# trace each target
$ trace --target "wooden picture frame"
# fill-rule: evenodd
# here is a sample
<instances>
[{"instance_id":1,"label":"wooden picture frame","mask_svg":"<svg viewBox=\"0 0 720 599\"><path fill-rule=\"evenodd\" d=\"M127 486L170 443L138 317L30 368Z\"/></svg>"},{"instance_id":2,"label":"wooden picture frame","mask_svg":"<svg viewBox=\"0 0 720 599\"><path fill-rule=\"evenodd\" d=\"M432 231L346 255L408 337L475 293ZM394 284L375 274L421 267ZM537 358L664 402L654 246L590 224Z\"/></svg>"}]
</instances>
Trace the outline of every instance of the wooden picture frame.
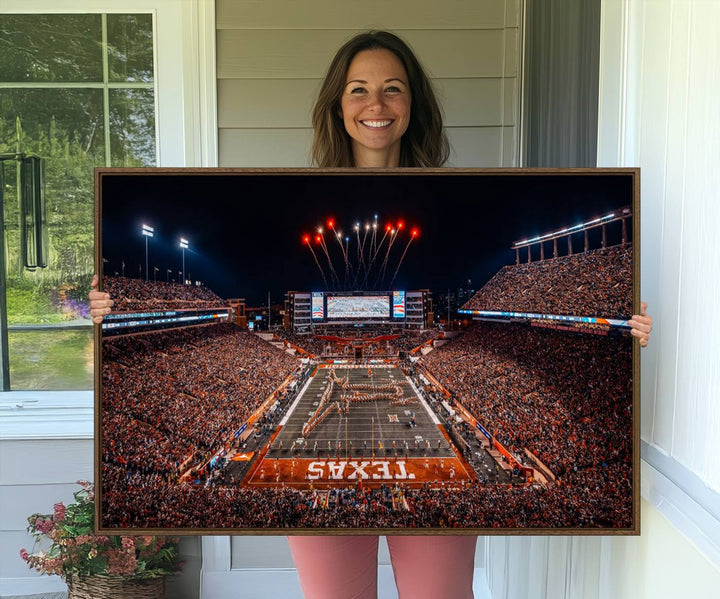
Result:
<instances>
[{"instance_id":1,"label":"wooden picture frame","mask_svg":"<svg viewBox=\"0 0 720 599\"><path fill-rule=\"evenodd\" d=\"M639 534L639 353L626 320L639 311L639 169L357 169L97 168L96 173L96 269L115 302L114 311L95 327L96 528L100 533L233 534Z\"/></svg>"}]
</instances>

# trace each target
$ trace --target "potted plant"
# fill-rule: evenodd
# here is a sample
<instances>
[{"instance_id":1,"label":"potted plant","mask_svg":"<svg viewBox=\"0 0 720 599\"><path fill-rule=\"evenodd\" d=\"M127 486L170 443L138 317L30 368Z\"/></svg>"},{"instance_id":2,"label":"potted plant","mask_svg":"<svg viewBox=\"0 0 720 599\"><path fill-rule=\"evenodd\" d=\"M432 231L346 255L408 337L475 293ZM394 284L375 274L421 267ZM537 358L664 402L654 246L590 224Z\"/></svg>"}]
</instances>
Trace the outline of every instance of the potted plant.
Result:
<instances>
[{"instance_id":1,"label":"potted plant","mask_svg":"<svg viewBox=\"0 0 720 599\"><path fill-rule=\"evenodd\" d=\"M55 504L53 514L34 514L28 517L28 532L36 539L32 554L21 548L20 555L27 564L42 574L59 575L68 584L68 599L163 599L165 577L179 572L183 566L178 559L178 538L155 536L107 536L94 534L94 489L91 482L77 481L82 488L74 493L75 502L66 506L61 503Z\"/></svg>"}]
</instances>

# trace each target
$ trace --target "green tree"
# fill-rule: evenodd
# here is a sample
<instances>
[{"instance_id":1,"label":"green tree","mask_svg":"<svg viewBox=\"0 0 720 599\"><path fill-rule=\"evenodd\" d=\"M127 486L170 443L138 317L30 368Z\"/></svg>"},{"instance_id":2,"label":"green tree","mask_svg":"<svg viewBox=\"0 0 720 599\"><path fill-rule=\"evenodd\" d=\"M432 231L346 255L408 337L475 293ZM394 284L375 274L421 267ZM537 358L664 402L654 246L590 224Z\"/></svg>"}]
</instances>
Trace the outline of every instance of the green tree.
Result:
<instances>
[{"instance_id":1,"label":"green tree","mask_svg":"<svg viewBox=\"0 0 720 599\"><path fill-rule=\"evenodd\" d=\"M152 83L152 15L107 15L107 47L102 47L102 15L0 15L0 49L4 58L0 64L0 81L16 84L46 82L49 88L0 87L0 153L22 152L45 158L45 192L49 238L49 267L31 272L22 267L20 252L19 212L14 161L4 162L4 219L3 241L6 248L10 323L47 321L78 316L70 308L85 300L94 266L94 191L93 168L97 166L152 166L155 162L154 94L152 88L108 88L110 130L106 131L104 88L109 82ZM103 81L103 52L106 48L108 59L108 81ZM40 317L41 312L49 309L56 313Z\"/></svg>"}]
</instances>

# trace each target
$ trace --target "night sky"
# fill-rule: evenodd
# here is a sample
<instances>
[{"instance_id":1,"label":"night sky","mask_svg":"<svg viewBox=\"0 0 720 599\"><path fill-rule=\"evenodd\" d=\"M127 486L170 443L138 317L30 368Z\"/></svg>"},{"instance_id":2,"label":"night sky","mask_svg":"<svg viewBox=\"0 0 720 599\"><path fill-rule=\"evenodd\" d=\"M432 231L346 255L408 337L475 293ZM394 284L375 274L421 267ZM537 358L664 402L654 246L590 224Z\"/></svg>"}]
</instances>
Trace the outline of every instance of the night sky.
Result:
<instances>
[{"instance_id":1,"label":"night sky","mask_svg":"<svg viewBox=\"0 0 720 599\"><path fill-rule=\"evenodd\" d=\"M361 242L365 223L372 223L377 213L380 235L387 223L406 223L393 245L387 266L386 289L415 226L420 231L409 247L393 288L441 291L470 285L477 290L502 267L515 261L513 242L581 223L632 203L632 178L630 174L525 174L521 171L501 174L464 173L450 169L443 172L402 171L391 174L367 173L353 169L345 173L272 171L224 173L215 169L167 172L150 168L142 173L103 172L98 212L102 228L102 253L105 275L120 272L124 261L126 276L145 278L145 240L140 231L143 223L155 227L155 236L148 241L150 280L157 266L157 281L166 281L168 267L176 281L183 262L178 238L187 238L191 248L184 253L187 277L200 280L223 298L246 298L249 306L266 304L269 291L273 304L281 301L287 290L314 291L326 290L320 271L302 237L307 234L329 281L327 257L314 242L317 228L333 217L336 230L350 236L348 256L357 264L357 239L352 228L357 221L361 224ZM344 263L338 241L325 232L325 240L336 270L344 283ZM620 223L608 226L609 243L619 240ZM599 228L591 234L591 248L599 247ZM574 250L582 250L582 234L574 238ZM566 253L567 242L558 242L561 254ZM546 257L551 255L551 244L545 244ZM379 258L384 259L387 238Z\"/></svg>"}]
</instances>

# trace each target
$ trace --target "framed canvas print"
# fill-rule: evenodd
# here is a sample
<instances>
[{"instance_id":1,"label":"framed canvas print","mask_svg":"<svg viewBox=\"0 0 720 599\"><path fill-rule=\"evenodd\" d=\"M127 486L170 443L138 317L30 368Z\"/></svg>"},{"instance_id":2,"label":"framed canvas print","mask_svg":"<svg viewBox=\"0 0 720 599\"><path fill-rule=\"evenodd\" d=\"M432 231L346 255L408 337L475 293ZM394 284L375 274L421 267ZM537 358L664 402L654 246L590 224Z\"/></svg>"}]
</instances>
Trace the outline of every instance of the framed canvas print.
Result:
<instances>
[{"instance_id":1,"label":"framed canvas print","mask_svg":"<svg viewBox=\"0 0 720 599\"><path fill-rule=\"evenodd\" d=\"M99 531L258 534L639 534L639 361L627 320L639 310L639 169L347 169L96 169L96 260L102 288L114 301L112 311L96 329L96 524Z\"/></svg>"}]
</instances>

